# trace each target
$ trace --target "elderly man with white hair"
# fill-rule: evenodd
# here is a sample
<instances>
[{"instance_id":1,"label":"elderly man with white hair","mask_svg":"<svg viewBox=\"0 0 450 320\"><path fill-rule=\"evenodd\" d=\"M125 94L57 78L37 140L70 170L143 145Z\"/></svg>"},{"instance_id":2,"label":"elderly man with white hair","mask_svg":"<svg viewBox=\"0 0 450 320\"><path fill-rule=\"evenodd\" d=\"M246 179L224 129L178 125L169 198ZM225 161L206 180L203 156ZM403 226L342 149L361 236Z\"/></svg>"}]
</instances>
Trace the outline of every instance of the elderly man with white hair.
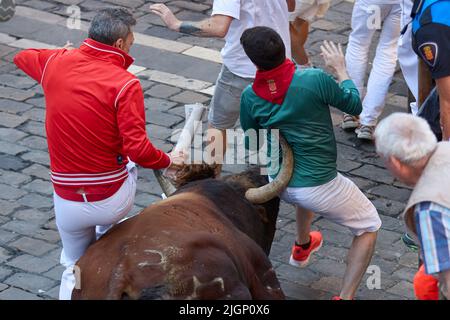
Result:
<instances>
[{"instance_id":1,"label":"elderly man with white hair","mask_svg":"<svg viewBox=\"0 0 450 320\"><path fill-rule=\"evenodd\" d=\"M424 261L426 273L436 276L439 280L441 291L446 298L450 299L450 142L442 142L438 143L428 124L424 119L407 114L395 113L382 121L378 126L375 132L375 136L377 151L384 159L388 168L396 178L414 187L404 213L405 222L409 233L418 239L421 249L421 254Z\"/></svg>"}]
</instances>

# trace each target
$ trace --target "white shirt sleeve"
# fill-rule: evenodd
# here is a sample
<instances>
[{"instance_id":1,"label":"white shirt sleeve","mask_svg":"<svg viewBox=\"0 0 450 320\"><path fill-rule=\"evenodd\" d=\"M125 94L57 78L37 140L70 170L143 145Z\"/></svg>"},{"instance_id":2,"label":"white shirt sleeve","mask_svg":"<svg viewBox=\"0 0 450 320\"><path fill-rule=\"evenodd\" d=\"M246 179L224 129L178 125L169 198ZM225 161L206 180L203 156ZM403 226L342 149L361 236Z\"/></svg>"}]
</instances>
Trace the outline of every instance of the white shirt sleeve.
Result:
<instances>
[{"instance_id":1,"label":"white shirt sleeve","mask_svg":"<svg viewBox=\"0 0 450 320\"><path fill-rule=\"evenodd\" d=\"M239 20L240 18L241 4L241 0L214 0L213 5L212 16L217 15L224 15L229 16L235 19Z\"/></svg>"}]
</instances>

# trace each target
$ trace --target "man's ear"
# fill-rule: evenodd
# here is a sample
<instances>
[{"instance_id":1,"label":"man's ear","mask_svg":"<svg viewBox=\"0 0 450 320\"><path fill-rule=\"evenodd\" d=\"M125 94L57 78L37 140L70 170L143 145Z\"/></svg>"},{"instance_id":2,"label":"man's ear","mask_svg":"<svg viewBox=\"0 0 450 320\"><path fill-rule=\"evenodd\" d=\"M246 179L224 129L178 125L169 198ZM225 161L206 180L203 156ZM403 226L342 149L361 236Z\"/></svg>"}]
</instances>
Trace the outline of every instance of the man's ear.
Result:
<instances>
[{"instance_id":1,"label":"man's ear","mask_svg":"<svg viewBox=\"0 0 450 320\"><path fill-rule=\"evenodd\" d=\"M117 48L121 50L123 50L124 46L124 39L120 38L114 43L113 47Z\"/></svg>"},{"instance_id":2,"label":"man's ear","mask_svg":"<svg viewBox=\"0 0 450 320\"><path fill-rule=\"evenodd\" d=\"M395 169L400 170L403 168L403 164L396 158L394 156L390 156L389 159L388 159L391 164Z\"/></svg>"}]
</instances>

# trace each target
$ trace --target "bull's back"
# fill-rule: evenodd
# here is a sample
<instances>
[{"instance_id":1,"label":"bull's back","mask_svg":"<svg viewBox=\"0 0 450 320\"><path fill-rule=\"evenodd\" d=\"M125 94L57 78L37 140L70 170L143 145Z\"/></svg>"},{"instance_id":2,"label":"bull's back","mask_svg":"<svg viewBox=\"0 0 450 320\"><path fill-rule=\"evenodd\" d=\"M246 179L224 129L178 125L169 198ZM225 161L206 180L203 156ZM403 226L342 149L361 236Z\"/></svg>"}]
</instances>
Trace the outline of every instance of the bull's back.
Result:
<instances>
[{"instance_id":1,"label":"bull's back","mask_svg":"<svg viewBox=\"0 0 450 320\"><path fill-rule=\"evenodd\" d=\"M88 250L78 263L81 270L81 290L74 291L74 298L86 299L157 298L199 298L202 292L210 298L224 298L228 295L235 297L233 290L242 286L237 279L246 277L252 272L251 257L255 253L261 258L266 258L262 250L253 241L240 231L226 218L209 198L197 193L182 193L150 206L138 215L118 225L93 245ZM238 294L244 298L250 294L241 288ZM267 260L260 263L267 266Z\"/></svg>"}]
</instances>

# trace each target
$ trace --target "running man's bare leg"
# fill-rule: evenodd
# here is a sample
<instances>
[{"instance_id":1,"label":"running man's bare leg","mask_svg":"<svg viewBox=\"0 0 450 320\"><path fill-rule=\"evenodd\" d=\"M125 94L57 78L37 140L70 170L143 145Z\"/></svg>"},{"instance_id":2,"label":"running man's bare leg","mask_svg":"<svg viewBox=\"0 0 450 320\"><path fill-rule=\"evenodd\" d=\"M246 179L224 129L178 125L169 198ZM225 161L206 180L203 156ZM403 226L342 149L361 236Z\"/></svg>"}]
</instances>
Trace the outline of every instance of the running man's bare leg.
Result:
<instances>
[{"instance_id":1,"label":"running man's bare leg","mask_svg":"<svg viewBox=\"0 0 450 320\"><path fill-rule=\"evenodd\" d=\"M314 218L314 214L312 211L304 209L298 206L296 206L296 212L297 234L297 239L296 237L297 244L301 244L300 245L309 243L310 239L310 235L312 222Z\"/></svg>"},{"instance_id":2,"label":"running man's bare leg","mask_svg":"<svg viewBox=\"0 0 450 320\"><path fill-rule=\"evenodd\" d=\"M291 22L290 23L291 44L292 50L292 56L297 64L304 65L308 64L309 60L307 53L305 49L305 44L308 38L309 30L309 22L304 20L300 18L295 18L297 19Z\"/></svg>"},{"instance_id":3,"label":"running man's bare leg","mask_svg":"<svg viewBox=\"0 0 450 320\"><path fill-rule=\"evenodd\" d=\"M347 266L344 277L342 289L340 295L341 298L345 300L349 300L353 299L370 262L374 253L377 236L377 232L368 232L354 238L352 245L348 253L347 260Z\"/></svg>"}]
</instances>

